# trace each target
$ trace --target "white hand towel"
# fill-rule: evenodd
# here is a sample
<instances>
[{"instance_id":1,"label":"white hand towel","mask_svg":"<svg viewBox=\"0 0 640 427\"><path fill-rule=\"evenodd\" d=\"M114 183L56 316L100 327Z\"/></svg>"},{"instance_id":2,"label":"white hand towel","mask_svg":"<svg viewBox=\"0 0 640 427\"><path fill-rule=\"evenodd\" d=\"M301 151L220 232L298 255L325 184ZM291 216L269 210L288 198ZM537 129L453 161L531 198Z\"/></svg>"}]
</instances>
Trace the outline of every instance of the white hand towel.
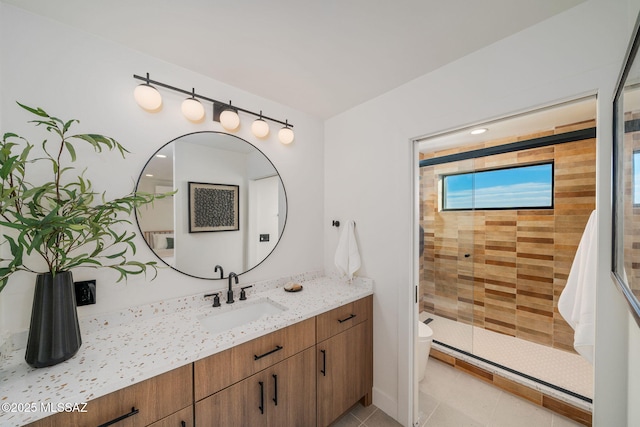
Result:
<instances>
[{"instance_id":1,"label":"white hand towel","mask_svg":"<svg viewBox=\"0 0 640 427\"><path fill-rule=\"evenodd\" d=\"M574 330L574 347L577 352L593 365L595 336L595 306L597 251L597 220L596 211L593 211L587 223L585 230L578 247L565 287L558 301L558 310L562 316Z\"/></svg>"},{"instance_id":2,"label":"white hand towel","mask_svg":"<svg viewBox=\"0 0 640 427\"><path fill-rule=\"evenodd\" d=\"M355 236L355 221L348 221L341 234L334 258L335 265L342 276L347 276L350 281L353 277L353 274L361 267L361 260Z\"/></svg>"}]
</instances>

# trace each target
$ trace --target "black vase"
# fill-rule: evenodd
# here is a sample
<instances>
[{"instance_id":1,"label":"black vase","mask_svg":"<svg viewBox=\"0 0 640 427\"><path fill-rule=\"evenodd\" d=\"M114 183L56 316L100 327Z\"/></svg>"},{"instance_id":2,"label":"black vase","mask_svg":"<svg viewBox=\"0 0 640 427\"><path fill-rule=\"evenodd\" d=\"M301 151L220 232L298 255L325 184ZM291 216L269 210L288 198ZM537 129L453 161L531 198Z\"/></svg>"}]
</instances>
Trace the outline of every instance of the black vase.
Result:
<instances>
[{"instance_id":1,"label":"black vase","mask_svg":"<svg viewBox=\"0 0 640 427\"><path fill-rule=\"evenodd\" d=\"M49 273L41 273L37 275L30 326L25 357L26 362L32 367L37 368L51 366L63 362L76 354L82 343L76 307L75 288L71 272L60 272L53 275Z\"/></svg>"}]
</instances>

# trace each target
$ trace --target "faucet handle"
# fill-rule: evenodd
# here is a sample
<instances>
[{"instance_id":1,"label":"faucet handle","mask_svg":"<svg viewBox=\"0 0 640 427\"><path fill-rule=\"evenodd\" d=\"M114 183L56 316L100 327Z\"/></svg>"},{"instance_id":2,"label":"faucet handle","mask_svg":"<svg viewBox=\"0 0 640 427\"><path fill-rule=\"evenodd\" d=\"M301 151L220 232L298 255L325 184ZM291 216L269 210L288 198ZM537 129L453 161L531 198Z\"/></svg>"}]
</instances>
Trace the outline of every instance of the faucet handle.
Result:
<instances>
[{"instance_id":1,"label":"faucet handle","mask_svg":"<svg viewBox=\"0 0 640 427\"><path fill-rule=\"evenodd\" d=\"M247 299L246 294L245 288L246 289L253 287L253 285L248 285L250 286L241 287L240 300L245 300Z\"/></svg>"},{"instance_id":2,"label":"faucet handle","mask_svg":"<svg viewBox=\"0 0 640 427\"><path fill-rule=\"evenodd\" d=\"M214 298L212 307L218 307L222 304L220 304L220 299L219 292L215 293L207 294L204 295L205 298L213 296Z\"/></svg>"}]
</instances>

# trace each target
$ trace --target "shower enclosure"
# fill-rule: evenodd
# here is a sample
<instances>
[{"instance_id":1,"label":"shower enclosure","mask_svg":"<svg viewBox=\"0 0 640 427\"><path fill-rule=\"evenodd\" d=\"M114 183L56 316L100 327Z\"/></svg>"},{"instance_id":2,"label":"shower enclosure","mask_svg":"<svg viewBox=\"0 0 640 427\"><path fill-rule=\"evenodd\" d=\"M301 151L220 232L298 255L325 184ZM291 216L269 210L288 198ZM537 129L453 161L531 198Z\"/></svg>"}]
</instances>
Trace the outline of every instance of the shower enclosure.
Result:
<instances>
[{"instance_id":1,"label":"shower enclosure","mask_svg":"<svg viewBox=\"0 0 640 427\"><path fill-rule=\"evenodd\" d=\"M590 404L593 393L592 367L573 351L573 331L557 311L557 302L566 282L579 242L590 214L595 208L595 106L591 118L558 125L540 132L525 131L501 137L489 136L478 142L470 138L453 148L433 150L441 141L426 139L420 157L419 207L424 246L419 265L419 320L428 322L434 333L433 358L452 357L481 364L488 371L496 370L517 382L526 384L533 388L543 387L574 402Z\"/></svg>"}]
</instances>

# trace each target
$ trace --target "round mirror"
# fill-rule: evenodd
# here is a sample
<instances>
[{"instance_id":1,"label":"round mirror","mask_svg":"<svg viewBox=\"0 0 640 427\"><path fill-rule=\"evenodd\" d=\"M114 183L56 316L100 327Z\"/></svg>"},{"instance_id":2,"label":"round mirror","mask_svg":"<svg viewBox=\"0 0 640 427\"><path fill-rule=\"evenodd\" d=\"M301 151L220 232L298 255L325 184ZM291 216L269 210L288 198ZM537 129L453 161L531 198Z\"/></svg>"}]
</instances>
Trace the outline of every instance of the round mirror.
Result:
<instances>
[{"instance_id":1,"label":"round mirror","mask_svg":"<svg viewBox=\"0 0 640 427\"><path fill-rule=\"evenodd\" d=\"M196 132L179 137L160 148L147 162L138 180L136 191L160 194L176 191L172 196L156 200L152 204L141 207L135 216L140 230L150 248L165 264L182 273L203 279L219 279L233 272L241 274L253 268L266 259L276 246L284 229L287 213L287 200L282 180L270 160L252 144L238 137L220 132Z\"/></svg>"}]
</instances>

